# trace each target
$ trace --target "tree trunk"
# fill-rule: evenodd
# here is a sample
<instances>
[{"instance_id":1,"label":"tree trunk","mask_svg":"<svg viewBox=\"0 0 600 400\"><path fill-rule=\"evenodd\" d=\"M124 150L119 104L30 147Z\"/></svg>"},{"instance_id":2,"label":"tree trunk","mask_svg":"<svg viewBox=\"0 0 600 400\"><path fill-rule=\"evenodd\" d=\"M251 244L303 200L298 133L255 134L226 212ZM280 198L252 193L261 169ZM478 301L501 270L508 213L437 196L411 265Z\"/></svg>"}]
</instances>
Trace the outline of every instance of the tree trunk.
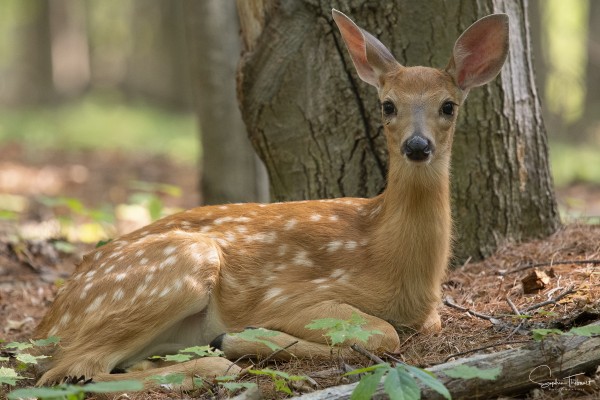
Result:
<instances>
[{"instance_id":1,"label":"tree trunk","mask_svg":"<svg viewBox=\"0 0 600 400\"><path fill-rule=\"evenodd\" d=\"M503 0L473 0L457 2L438 0L417 3L407 0L384 2L356 0L323 4L315 0L290 1L268 0L249 2L238 0L245 49L238 76L238 95L244 120L253 144L266 165L271 179L272 199L276 201L347 196L372 196L384 190L387 159L376 92L367 85L360 82L331 18L331 7L339 8L380 39L405 66L424 65L444 68L459 34L479 17L496 12L506 12L510 16L511 38L509 58L500 78L484 87L473 90L461 114L454 144L453 167L453 214L456 222L455 261L485 257L506 240L520 240L548 235L557 229L559 222L548 164L546 139L531 63L526 3Z\"/></svg>"},{"instance_id":2,"label":"tree trunk","mask_svg":"<svg viewBox=\"0 0 600 400\"><path fill-rule=\"evenodd\" d=\"M51 55L49 5L47 0L12 0L1 3L0 10L4 17L2 21L10 27L3 31L8 33L0 41L0 61L0 103L11 106L22 106L46 104L54 100L54 88L52 76L52 62Z\"/></svg>"},{"instance_id":3,"label":"tree trunk","mask_svg":"<svg viewBox=\"0 0 600 400\"><path fill-rule=\"evenodd\" d=\"M192 106L190 87L189 63L186 50L183 4L179 1L173 2L169 0L135 0L133 4L132 25L133 46L128 58L127 72L123 85L126 93L132 97L141 97L161 105L184 110L190 110Z\"/></svg>"},{"instance_id":4,"label":"tree trunk","mask_svg":"<svg viewBox=\"0 0 600 400\"><path fill-rule=\"evenodd\" d=\"M235 91L235 71L240 52L239 31L234 2L219 0L187 0L184 4L188 48L191 55L192 79L201 129L202 157L202 177L201 181L203 204L215 204L233 202L264 201L268 199L267 185L261 183L266 177L247 137L245 128L239 112Z\"/></svg>"},{"instance_id":5,"label":"tree trunk","mask_svg":"<svg viewBox=\"0 0 600 400\"><path fill-rule=\"evenodd\" d=\"M541 342L533 342L523 347L489 354L483 354L438 365L427 369L441 381L451 393L453 399L487 399L510 396L526 393L532 389L539 388L543 391L568 393L593 391L597 385L583 376L583 381L577 380L574 375L586 373L594 373L600 361L600 337L570 336L562 335L548 338ZM495 380L451 378L444 372L459 366L466 366L481 369L488 369L500 367L500 373ZM295 398L305 400L347 400L358 383L354 383L326 389ZM423 399L442 399L442 396L428 388L422 388L421 395ZM381 383L380 383L373 398L378 399L388 398ZM557 380L555 384L540 385Z\"/></svg>"}]
</instances>

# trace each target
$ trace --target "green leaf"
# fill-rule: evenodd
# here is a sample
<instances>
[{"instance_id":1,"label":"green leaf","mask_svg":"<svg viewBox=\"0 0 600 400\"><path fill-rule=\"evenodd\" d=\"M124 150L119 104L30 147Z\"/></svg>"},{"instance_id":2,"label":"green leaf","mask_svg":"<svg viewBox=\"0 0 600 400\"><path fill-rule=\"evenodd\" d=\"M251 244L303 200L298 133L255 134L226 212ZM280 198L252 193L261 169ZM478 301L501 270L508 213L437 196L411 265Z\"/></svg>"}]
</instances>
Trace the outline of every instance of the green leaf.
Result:
<instances>
[{"instance_id":1,"label":"green leaf","mask_svg":"<svg viewBox=\"0 0 600 400\"><path fill-rule=\"evenodd\" d=\"M235 375L225 375L223 376L214 377L217 382L226 382L231 381L237 379L237 376Z\"/></svg>"},{"instance_id":2,"label":"green leaf","mask_svg":"<svg viewBox=\"0 0 600 400\"><path fill-rule=\"evenodd\" d=\"M111 242L114 239L108 239L106 240L102 240L98 241L95 247L96 248L102 247L103 246Z\"/></svg>"},{"instance_id":3,"label":"green leaf","mask_svg":"<svg viewBox=\"0 0 600 400\"><path fill-rule=\"evenodd\" d=\"M143 389L143 383L138 380L122 380L124 381L101 382L93 383L82 386L84 391L90 393L101 393L118 392L135 391L139 391Z\"/></svg>"},{"instance_id":4,"label":"green leaf","mask_svg":"<svg viewBox=\"0 0 600 400\"><path fill-rule=\"evenodd\" d=\"M501 372L501 367L492 368L488 369L481 369L476 367L465 365L457 365L457 366L443 371L443 373L452 378L469 379L477 378L487 380L495 380Z\"/></svg>"},{"instance_id":5,"label":"green leaf","mask_svg":"<svg viewBox=\"0 0 600 400\"><path fill-rule=\"evenodd\" d=\"M28 398L53 399L63 399L68 396L76 395L83 392L83 387L71 386L63 387L59 386L59 387L50 388L46 387L32 388L18 389L13 391L8 394L8 399L13 400Z\"/></svg>"},{"instance_id":6,"label":"green leaf","mask_svg":"<svg viewBox=\"0 0 600 400\"><path fill-rule=\"evenodd\" d=\"M12 342L5 345L4 344L4 348L13 348L17 350L22 350L26 349L31 348L34 346L32 343L20 342Z\"/></svg>"},{"instance_id":7,"label":"green leaf","mask_svg":"<svg viewBox=\"0 0 600 400\"><path fill-rule=\"evenodd\" d=\"M166 375L154 375L147 378L144 380L150 380L154 381L158 384L166 384L181 385L185 379L185 375L181 373L173 373Z\"/></svg>"},{"instance_id":8,"label":"green leaf","mask_svg":"<svg viewBox=\"0 0 600 400\"><path fill-rule=\"evenodd\" d=\"M51 344L56 344L60 342L60 338L56 336L51 336L45 339L33 340L30 342L35 346L41 347L42 346L47 346Z\"/></svg>"},{"instance_id":9,"label":"green leaf","mask_svg":"<svg viewBox=\"0 0 600 400\"><path fill-rule=\"evenodd\" d=\"M257 386L256 383L248 382L223 382L218 384L220 385L231 392L241 389L248 389L253 388Z\"/></svg>"},{"instance_id":10,"label":"green leaf","mask_svg":"<svg viewBox=\"0 0 600 400\"><path fill-rule=\"evenodd\" d=\"M198 377L193 377L192 379L193 383L196 388L202 388L204 385L204 381L202 378Z\"/></svg>"},{"instance_id":11,"label":"green leaf","mask_svg":"<svg viewBox=\"0 0 600 400\"><path fill-rule=\"evenodd\" d=\"M578 327L572 328L568 333L573 335L590 337L596 335L600 334L600 325L587 325L589 326Z\"/></svg>"},{"instance_id":12,"label":"green leaf","mask_svg":"<svg viewBox=\"0 0 600 400\"><path fill-rule=\"evenodd\" d=\"M16 385L16 381L20 379L27 379L23 377L18 375L15 370L11 368L1 367L0 368L0 383L3 383L11 385Z\"/></svg>"},{"instance_id":13,"label":"green leaf","mask_svg":"<svg viewBox=\"0 0 600 400\"><path fill-rule=\"evenodd\" d=\"M381 368L376 370L373 374L363 377L352 393L350 399L351 400L370 400L378 385L381 379L385 372L390 369Z\"/></svg>"},{"instance_id":14,"label":"green leaf","mask_svg":"<svg viewBox=\"0 0 600 400\"><path fill-rule=\"evenodd\" d=\"M316 330L328 330L325 334L327 336L331 339L331 345L335 345L340 344L350 339L356 339L363 342L367 341L369 337L375 334L384 334L377 330L366 330L361 327L366 324L366 320L356 313L353 313L351 317L347 320L343 320L331 318L327 318L314 320L309 324L305 326L307 329Z\"/></svg>"},{"instance_id":15,"label":"green leaf","mask_svg":"<svg viewBox=\"0 0 600 400\"><path fill-rule=\"evenodd\" d=\"M175 354L173 355L167 355L163 358L165 361L182 362L188 361L192 359L192 356L187 354Z\"/></svg>"},{"instance_id":16,"label":"green leaf","mask_svg":"<svg viewBox=\"0 0 600 400\"><path fill-rule=\"evenodd\" d=\"M400 370L391 368L388 372L384 382L384 390L389 396L391 400L420 400L420 389L415 380L415 379L404 370Z\"/></svg>"},{"instance_id":17,"label":"green leaf","mask_svg":"<svg viewBox=\"0 0 600 400\"><path fill-rule=\"evenodd\" d=\"M422 384L429 387L441 395L446 399L451 400L451 395L447 388L443 384L434 374L428 371L409 365L400 365L396 368L404 368L411 374L416 378L420 380Z\"/></svg>"},{"instance_id":18,"label":"green leaf","mask_svg":"<svg viewBox=\"0 0 600 400\"><path fill-rule=\"evenodd\" d=\"M25 353L21 353L16 355L17 360L26 364L37 364L37 360L40 359L47 358L50 356L34 356L30 354Z\"/></svg>"},{"instance_id":19,"label":"green leaf","mask_svg":"<svg viewBox=\"0 0 600 400\"><path fill-rule=\"evenodd\" d=\"M355 375L374 371L381 368L390 368L390 365L386 363L382 364L378 364L363 368L353 370L346 373L343 376Z\"/></svg>"},{"instance_id":20,"label":"green leaf","mask_svg":"<svg viewBox=\"0 0 600 400\"><path fill-rule=\"evenodd\" d=\"M218 357L223 355L222 351L218 349L215 349L208 345L204 346L195 346L186 348L178 351L181 353L192 353L200 357Z\"/></svg>"},{"instance_id":21,"label":"green leaf","mask_svg":"<svg viewBox=\"0 0 600 400\"><path fill-rule=\"evenodd\" d=\"M553 334L557 334L559 335L563 333L561 330L555 329L533 329L532 331L533 335L533 339L537 341L543 340L547 335Z\"/></svg>"},{"instance_id":22,"label":"green leaf","mask_svg":"<svg viewBox=\"0 0 600 400\"><path fill-rule=\"evenodd\" d=\"M293 394L291 390L287 384L287 381L283 379L275 379L274 381L275 389L280 392L287 393L285 394L291 395Z\"/></svg>"},{"instance_id":23,"label":"green leaf","mask_svg":"<svg viewBox=\"0 0 600 400\"><path fill-rule=\"evenodd\" d=\"M6 362L10 360L10 358L8 357L0 357L0 362Z\"/></svg>"},{"instance_id":24,"label":"green leaf","mask_svg":"<svg viewBox=\"0 0 600 400\"><path fill-rule=\"evenodd\" d=\"M73 254L76 250L76 246L66 241L58 240L52 243L52 244L54 248L60 252L68 254Z\"/></svg>"},{"instance_id":25,"label":"green leaf","mask_svg":"<svg viewBox=\"0 0 600 400\"><path fill-rule=\"evenodd\" d=\"M270 341L263 338L276 336L280 333L262 328L257 328L255 329L247 329L241 332L230 334L247 341L262 343L274 351L281 349L281 347Z\"/></svg>"},{"instance_id":26,"label":"green leaf","mask_svg":"<svg viewBox=\"0 0 600 400\"><path fill-rule=\"evenodd\" d=\"M151 220L154 221L158 219L162 216L163 204L163 202L158 197L154 196L149 200L147 207L150 214Z\"/></svg>"}]
</instances>

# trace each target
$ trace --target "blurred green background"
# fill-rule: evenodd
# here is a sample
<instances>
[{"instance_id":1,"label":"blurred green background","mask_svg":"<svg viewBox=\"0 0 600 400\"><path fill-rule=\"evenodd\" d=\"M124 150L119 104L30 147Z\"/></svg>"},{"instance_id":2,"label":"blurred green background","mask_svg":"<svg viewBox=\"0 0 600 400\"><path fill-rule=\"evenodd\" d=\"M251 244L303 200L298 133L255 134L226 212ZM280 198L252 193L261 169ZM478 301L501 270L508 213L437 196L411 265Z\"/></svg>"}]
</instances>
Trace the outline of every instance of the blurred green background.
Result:
<instances>
[{"instance_id":1,"label":"blurred green background","mask_svg":"<svg viewBox=\"0 0 600 400\"><path fill-rule=\"evenodd\" d=\"M140 180L167 182L190 192L197 191L198 162L202 152L193 104L181 16L168 0L114 0L90 1L64 0L1 0L0 5L0 208L8 209L6 195L57 195L66 191L89 205L126 203L131 193L115 188L125 182ZM542 100L551 153L551 164L563 216L599 218L600 207L600 0L533 0L528 3L538 87ZM31 178L30 186L45 178L37 176L50 166L54 166L58 179L65 179L71 183L32 192L23 188ZM195 204L195 196L184 196L172 201L174 206L189 207ZM92 179L97 174L123 177L107 182ZM68 191L76 184L83 185L83 189Z\"/></svg>"}]
</instances>

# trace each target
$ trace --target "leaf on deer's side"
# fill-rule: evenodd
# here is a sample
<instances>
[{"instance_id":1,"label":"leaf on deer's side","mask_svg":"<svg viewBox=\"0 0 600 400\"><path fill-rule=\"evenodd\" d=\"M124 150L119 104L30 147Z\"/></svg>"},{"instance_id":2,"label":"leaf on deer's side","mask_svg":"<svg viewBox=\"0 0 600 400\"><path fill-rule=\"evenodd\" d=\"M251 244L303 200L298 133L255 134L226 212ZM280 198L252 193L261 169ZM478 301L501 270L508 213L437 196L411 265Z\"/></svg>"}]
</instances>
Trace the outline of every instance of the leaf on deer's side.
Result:
<instances>
[{"instance_id":1,"label":"leaf on deer's side","mask_svg":"<svg viewBox=\"0 0 600 400\"><path fill-rule=\"evenodd\" d=\"M41 347L43 346L47 346L51 344L56 344L60 342L60 338L57 336L51 336L45 339L33 340L30 342L35 346Z\"/></svg>"},{"instance_id":2,"label":"leaf on deer's side","mask_svg":"<svg viewBox=\"0 0 600 400\"><path fill-rule=\"evenodd\" d=\"M188 361L192 359L192 356L188 354L173 354L171 355L167 355L163 358L165 361L169 361L178 362L178 363Z\"/></svg>"},{"instance_id":3,"label":"leaf on deer's side","mask_svg":"<svg viewBox=\"0 0 600 400\"><path fill-rule=\"evenodd\" d=\"M280 333L262 328L254 328L248 329L238 333L233 333L229 335L235 336L244 340L261 343L265 345L274 351L281 349L281 347L274 343L268 340L264 339L265 338L277 336Z\"/></svg>"},{"instance_id":4,"label":"leaf on deer's side","mask_svg":"<svg viewBox=\"0 0 600 400\"><path fill-rule=\"evenodd\" d=\"M204 346L195 346L186 348L178 351L181 353L192 353L200 357L218 357L223 356L224 353L219 349L215 349L208 345Z\"/></svg>"}]
</instances>

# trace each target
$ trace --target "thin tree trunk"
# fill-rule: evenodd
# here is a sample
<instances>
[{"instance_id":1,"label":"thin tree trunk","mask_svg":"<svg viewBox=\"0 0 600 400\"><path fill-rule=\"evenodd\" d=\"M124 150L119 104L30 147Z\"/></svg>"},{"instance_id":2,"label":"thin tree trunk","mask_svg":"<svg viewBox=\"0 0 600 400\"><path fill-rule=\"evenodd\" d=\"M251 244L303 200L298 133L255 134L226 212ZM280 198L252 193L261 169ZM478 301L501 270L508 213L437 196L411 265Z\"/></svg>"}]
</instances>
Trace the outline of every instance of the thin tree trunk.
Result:
<instances>
[{"instance_id":1,"label":"thin tree trunk","mask_svg":"<svg viewBox=\"0 0 600 400\"><path fill-rule=\"evenodd\" d=\"M238 76L238 95L243 117L253 144L269 170L273 201L350 196L372 196L384 190L387 160L377 97L374 90L359 81L345 48L332 24L331 7L340 9L382 40L403 65L425 65L443 68L448 61L454 42L461 32L479 17L496 12L506 12L510 16L511 38L509 58L500 78L483 88L474 89L462 110L454 144L453 167L453 212L456 227L455 253L457 261L489 255L503 241L545 236L557 229L559 222L548 165L546 139L530 57L530 34L528 29L526 3L505 0L433 1L415 3L408 0L381 2L354 0L324 4L315 0L264 0L251 5L238 0L245 49Z\"/></svg>"},{"instance_id":2,"label":"thin tree trunk","mask_svg":"<svg viewBox=\"0 0 600 400\"><path fill-rule=\"evenodd\" d=\"M190 50L192 78L197 109L201 128L202 158L202 177L201 181L203 204L215 204L233 202L264 201L269 197L265 192L267 186L261 183L266 177L247 137L245 128L239 112L235 91L235 71L241 48L235 2L220 0L187 0L184 4L187 41Z\"/></svg>"}]
</instances>

